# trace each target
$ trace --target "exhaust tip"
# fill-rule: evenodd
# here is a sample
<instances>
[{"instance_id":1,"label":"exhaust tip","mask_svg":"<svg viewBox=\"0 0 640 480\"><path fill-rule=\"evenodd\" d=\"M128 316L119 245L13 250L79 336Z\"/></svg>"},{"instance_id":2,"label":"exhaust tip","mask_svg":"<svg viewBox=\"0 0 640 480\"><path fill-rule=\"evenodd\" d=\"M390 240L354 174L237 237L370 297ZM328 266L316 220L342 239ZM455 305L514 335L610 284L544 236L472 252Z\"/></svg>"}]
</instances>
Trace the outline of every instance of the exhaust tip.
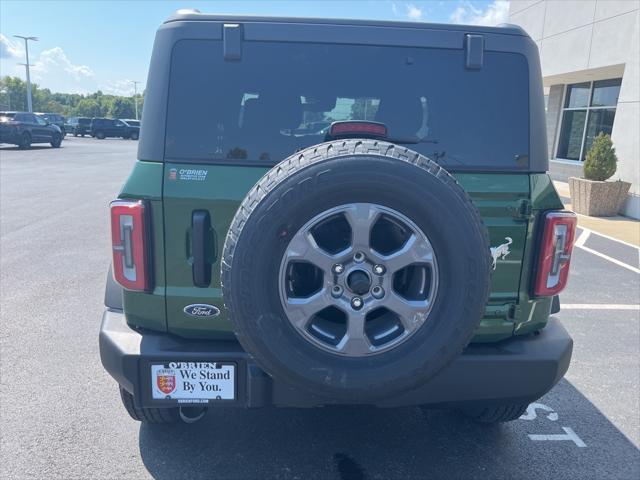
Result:
<instances>
[{"instance_id":1,"label":"exhaust tip","mask_svg":"<svg viewBox=\"0 0 640 480\"><path fill-rule=\"evenodd\" d=\"M184 423L191 424L196 422L202 419L206 415L207 411L207 407L179 407L179 414L180 418Z\"/></svg>"}]
</instances>

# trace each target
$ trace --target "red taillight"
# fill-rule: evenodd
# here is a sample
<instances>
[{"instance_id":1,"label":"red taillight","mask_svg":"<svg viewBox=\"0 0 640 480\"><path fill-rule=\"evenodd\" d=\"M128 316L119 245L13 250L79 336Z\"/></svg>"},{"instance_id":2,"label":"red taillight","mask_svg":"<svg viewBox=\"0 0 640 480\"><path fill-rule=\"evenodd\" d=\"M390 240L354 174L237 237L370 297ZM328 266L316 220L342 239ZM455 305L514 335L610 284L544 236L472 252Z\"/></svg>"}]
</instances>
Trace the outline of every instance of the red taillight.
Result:
<instances>
[{"instance_id":1,"label":"red taillight","mask_svg":"<svg viewBox=\"0 0 640 480\"><path fill-rule=\"evenodd\" d=\"M147 229L146 220L147 210L143 201L125 201L117 200L112 202L110 206L111 214L111 226L113 257L113 272L115 280L126 289L138 291L148 291L150 287L150 274L148 261Z\"/></svg>"},{"instance_id":2,"label":"red taillight","mask_svg":"<svg viewBox=\"0 0 640 480\"><path fill-rule=\"evenodd\" d=\"M573 212L558 211L547 213L544 218L544 228L541 249L537 269L534 292L535 296L550 296L558 294L567 285L571 257L577 221L577 216Z\"/></svg>"},{"instance_id":3,"label":"red taillight","mask_svg":"<svg viewBox=\"0 0 640 480\"><path fill-rule=\"evenodd\" d=\"M352 121L333 122L329 131L329 137L365 135L370 135L384 137L387 135L387 129L384 124L376 122Z\"/></svg>"}]
</instances>

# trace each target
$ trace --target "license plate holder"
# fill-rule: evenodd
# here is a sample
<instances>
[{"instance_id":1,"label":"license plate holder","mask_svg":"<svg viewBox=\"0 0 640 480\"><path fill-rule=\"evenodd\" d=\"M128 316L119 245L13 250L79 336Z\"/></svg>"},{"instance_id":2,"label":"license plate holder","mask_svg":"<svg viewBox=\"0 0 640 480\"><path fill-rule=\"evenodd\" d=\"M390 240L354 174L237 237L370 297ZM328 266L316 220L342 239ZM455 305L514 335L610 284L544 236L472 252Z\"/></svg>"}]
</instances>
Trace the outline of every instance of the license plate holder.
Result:
<instances>
[{"instance_id":1,"label":"license plate holder","mask_svg":"<svg viewBox=\"0 0 640 480\"><path fill-rule=\"evenodd\" d=\"M236 363L230 362L188 361L154 361L147 364L149 400L153 402L187 404L217 403L234 402L237 397L237 383L238 367Z\"/></svg>"}]
</instances>

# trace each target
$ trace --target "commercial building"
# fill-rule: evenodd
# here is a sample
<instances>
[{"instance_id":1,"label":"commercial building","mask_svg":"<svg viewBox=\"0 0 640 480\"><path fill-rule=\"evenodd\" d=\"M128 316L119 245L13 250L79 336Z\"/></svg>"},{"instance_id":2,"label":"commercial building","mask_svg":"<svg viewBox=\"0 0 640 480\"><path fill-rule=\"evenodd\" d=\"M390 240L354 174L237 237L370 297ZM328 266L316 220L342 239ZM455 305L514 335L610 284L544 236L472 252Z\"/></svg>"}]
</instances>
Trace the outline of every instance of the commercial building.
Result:
<instances>
[{"instance_id":1,"label":"commercial building","mask_svg":"<svg viewBox=\"0 0 640 480\"><path fill-rule=\"evenodd\" d=\"M619 160L617 173L613 178L632 182L631 191L624 207L623 214L640 219L640 78L639 73L640 43L640 0L515 0L510 3L510 22L524 28L537 44L540 52L547 108L547 130L551 171L553 178L566 181L569 176L581 176L583 160L596 135L603 131L611 135Z\"/></svg>"}]
</instances>

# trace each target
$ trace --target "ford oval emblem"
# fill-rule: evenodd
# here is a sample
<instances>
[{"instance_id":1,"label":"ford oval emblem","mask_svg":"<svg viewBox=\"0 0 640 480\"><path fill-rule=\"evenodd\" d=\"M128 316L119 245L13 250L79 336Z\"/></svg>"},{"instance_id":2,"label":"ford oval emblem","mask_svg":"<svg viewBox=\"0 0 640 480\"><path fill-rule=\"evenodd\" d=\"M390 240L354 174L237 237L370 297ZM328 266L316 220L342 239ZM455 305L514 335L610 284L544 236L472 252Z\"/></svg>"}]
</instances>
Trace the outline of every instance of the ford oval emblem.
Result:
<instances>
[{"instance_id":1,"label":"ford oval emblem","mask_svg":"<svg viewBox=\"0 0 640 480\"><path fill-rule=\"evenodd\" d=\"M220 309L215 306L207 304L193 304L186 306L183 310L187 315L198 318L206 318L218 316L220 313Z\"/></svg>"}]
</instances>

